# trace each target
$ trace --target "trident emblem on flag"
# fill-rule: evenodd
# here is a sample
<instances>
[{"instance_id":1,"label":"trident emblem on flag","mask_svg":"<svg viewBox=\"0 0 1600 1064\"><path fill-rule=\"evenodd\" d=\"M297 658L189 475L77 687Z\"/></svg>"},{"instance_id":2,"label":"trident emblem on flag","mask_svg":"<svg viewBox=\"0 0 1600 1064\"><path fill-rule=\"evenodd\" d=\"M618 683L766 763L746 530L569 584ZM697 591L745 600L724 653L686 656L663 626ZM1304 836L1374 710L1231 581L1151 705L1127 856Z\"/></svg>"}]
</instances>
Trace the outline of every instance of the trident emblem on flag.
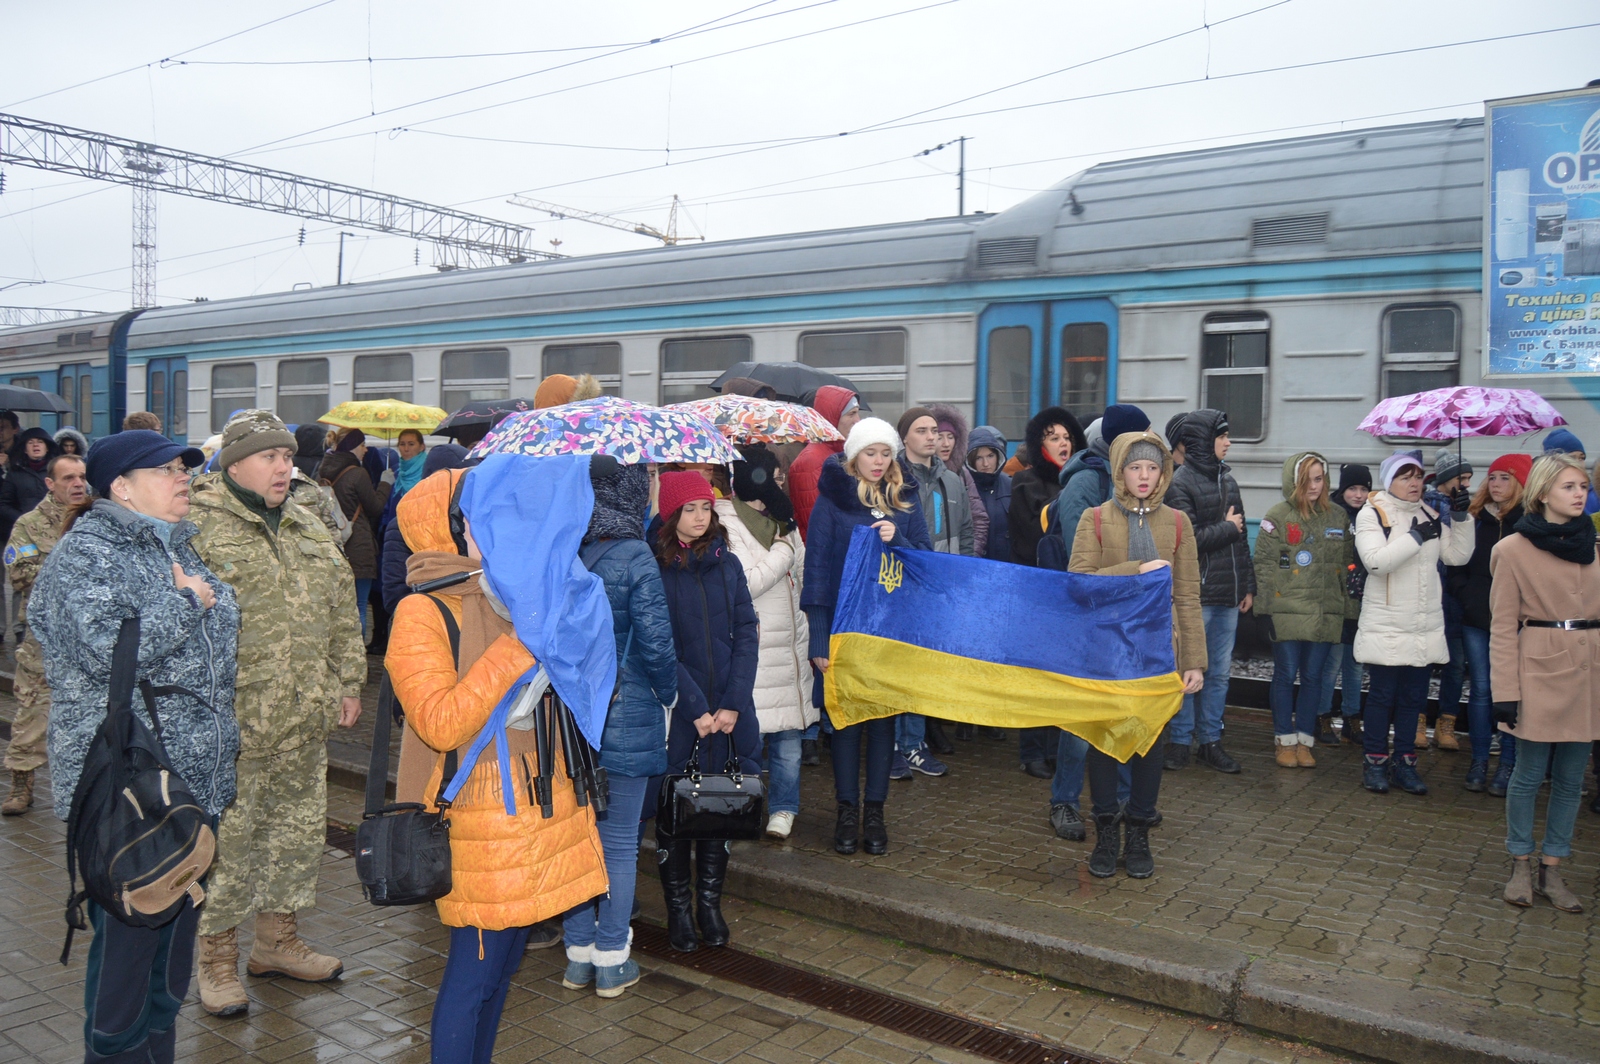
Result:
<instances>
[{"instance_id":1,"label":"trident emblem on flag","mask_svg":"<svg viewBox=\"0 0 1600 1064\"><path fill-rule=\"evenodd\" d=\"M895 559L886 552L880 556L880 572L878 581L885 589L887 593L891 593L900 587L903 581L903 563Z\"/></svg>"}]
</instances>

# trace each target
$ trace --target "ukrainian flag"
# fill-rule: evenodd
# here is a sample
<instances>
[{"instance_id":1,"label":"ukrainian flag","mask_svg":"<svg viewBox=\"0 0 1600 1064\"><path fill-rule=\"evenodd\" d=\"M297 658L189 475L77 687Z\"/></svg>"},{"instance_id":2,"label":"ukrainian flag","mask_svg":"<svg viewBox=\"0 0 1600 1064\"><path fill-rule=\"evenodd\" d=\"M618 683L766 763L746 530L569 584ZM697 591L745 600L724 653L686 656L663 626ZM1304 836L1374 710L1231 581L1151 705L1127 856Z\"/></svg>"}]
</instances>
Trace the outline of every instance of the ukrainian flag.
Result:
<instances>
[{"instance_id":1,"label":"ukrainian flag","mask_svg":"<svg viewBox=\"0 0 1600 1064\"><path fill-rule=\"evenodd\" d=\"M1057 726L1077 735L1119 761L1150 750L1182 702L1182 684L1174 660L1170 569L1135 576L1105 577L1052 571L928 551L887 548L869 525L855 529L841 581L830 645L831 666L824 679L829 718L839 727L908 711L993 727Z\"/></svg>"}]
</instances>

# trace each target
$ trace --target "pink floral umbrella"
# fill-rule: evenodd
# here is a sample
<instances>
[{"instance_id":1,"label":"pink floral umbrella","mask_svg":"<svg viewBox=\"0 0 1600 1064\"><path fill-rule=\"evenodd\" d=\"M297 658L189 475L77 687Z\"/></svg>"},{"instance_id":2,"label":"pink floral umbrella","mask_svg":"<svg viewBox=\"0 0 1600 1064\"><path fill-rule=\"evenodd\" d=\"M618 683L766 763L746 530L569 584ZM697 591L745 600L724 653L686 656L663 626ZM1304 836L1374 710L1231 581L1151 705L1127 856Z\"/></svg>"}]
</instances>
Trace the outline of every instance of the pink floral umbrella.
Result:
<instances>
[{"instance_id":1,"label":"pink floral umbrella","mask_svg":"<svg viewBox=\"0 0 1600 1064\"><path fill-rule=\"evenodd\" d=\"M1389 398L1376 405L1357 427L1374 435L1439 440L1459 439L1465 436L1514 436L1567 424L1566 419L1545 399L1531 390L1456 386Z\"/></svg>"}]
</instances>

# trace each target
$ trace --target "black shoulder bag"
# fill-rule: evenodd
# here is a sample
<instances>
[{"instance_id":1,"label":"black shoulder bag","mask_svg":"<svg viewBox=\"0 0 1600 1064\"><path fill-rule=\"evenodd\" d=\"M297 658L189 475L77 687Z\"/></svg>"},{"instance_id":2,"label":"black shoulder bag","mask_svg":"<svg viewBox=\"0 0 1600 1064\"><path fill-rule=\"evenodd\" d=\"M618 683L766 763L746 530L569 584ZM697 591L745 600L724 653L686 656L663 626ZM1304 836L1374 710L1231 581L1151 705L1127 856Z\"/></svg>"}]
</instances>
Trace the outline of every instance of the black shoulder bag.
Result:
<instances>
[{"instance_id":1,"label":"black shoulder bag","mask_svg":"<svg viewBox=\"0 0 1600 1064\"><path fill-rule=\"evenodd\" d=\"M739 769L736 756L729 756L722 773L704 773L701 768L700 742L697 738L684 773L666 775L660 790L657 812L657 830L676 841L707 840L760 840L766 825L766 803L765 788L758 776L745 776ZM730 735L729 746L732 755L732 739Z\"/></svg>"},{"instance_id":2,"label":"black shoulder bag","mask_svg":"<svg viewBox=\"0 0 1600 1064\"><path fill-rule=\"evenodd\" d=\"M447 751L435 803L439 811L430 813L422 803L385 803L390 757L390 741L394 693L386 670L381 687L367 782L364 816L357 833L356 871L366 897L372 904L383 906L410 905L434 901L450 893L452 886L448 807L442 793L457 771L457 751ZM452 654L459 667L460 628L446 605L437 597L429 595L441 612L451 643Z\"/></svg>"}]
</instances>

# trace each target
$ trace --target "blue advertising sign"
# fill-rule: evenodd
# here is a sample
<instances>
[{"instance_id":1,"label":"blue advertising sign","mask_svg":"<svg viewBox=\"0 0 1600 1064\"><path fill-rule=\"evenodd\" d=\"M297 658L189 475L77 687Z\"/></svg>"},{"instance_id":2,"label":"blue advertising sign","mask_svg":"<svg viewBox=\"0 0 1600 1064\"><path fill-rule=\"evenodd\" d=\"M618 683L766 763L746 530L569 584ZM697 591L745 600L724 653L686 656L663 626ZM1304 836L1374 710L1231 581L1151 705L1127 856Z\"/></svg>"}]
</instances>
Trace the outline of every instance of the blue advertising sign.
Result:
<instances>
[{"instance_id":1,"label":"blue advertising sign","mask_svg":"<svg viewBox=\"0 0 1600 1064\"><path fill-rule=\"evenodd\" d=\"M1488 167L1488 207L1485 220L1486 375L1600 374L1600 88L1488 103L1487 107Z\"/></svg>"}]
</instances>

